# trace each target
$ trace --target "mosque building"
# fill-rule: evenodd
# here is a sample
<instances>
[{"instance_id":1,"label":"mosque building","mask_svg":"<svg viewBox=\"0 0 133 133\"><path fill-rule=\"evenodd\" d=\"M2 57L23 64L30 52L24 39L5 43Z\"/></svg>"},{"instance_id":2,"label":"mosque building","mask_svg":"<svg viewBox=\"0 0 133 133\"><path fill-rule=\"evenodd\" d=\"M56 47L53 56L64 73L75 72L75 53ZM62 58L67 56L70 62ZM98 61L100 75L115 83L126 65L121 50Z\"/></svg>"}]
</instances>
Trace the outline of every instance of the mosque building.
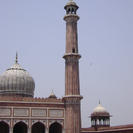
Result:
<instances>
[{"instance_id":1,"label":"mosque building","mask_svg":"<svg viewBox=\"0 0 133 133\"><path fill-rule=\"evenodd\" d=\"M65 93L64 97L60 99L56 97L56 95L52 92L50 96L46 98L34 98L35 82L28 72L20 65L18 60L18 56L16 53L16 57L14 65L7 69L0 77L0 133L133 133L133 125L116 126L112 127L110 125L110 120L111 114L103 107L102 107L101 103L95 108L90 117L91 121L91 127L85 128L81 127L81 101L83 97L80 94L79 68L79 60L81 56L78 52L78 44L77 27L77 23L80 17L77 15L78 5L72 0L71 0L65 5L64 9L66 10L66 15L63 17L66 22L66 48L65 53L63 57L65 61Z\"/></svg>"}]
</instances>

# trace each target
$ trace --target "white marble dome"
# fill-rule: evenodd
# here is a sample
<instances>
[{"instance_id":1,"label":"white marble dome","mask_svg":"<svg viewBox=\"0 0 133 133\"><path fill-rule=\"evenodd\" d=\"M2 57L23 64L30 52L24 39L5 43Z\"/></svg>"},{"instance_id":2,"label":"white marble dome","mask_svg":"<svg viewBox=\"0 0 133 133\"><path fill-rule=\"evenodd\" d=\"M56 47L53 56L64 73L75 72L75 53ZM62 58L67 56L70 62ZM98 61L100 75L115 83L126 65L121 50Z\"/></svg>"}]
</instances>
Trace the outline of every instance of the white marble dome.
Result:
<instances>
[{"instance_id":1,"label":"white marble dome","mask_svg":"<svg viewBox=\"0 0 133 133\"><path fill-rule=\"evenodd\" d=\"M26 70L21 67L18 63L17 59L17 55L16 58L16 60L14 65L10 68L5 71L1 76L0 74L0 95L3 96L18 96L29 97L33 97L34 95L34 93L35 83L33 79Z\"/></svg>"},{"instance_id":2,"label":"white marble dome","mask_svg":"<svg viewBox=\"0 0 133 133\"><path fill-rule=\"evenodd\" d=\"M100 104L93 110L93 113L102 113L107 112L105 108Z\"/></svg>"},{"instance_id":3,"label":"white marble dome","mask_svg":"<svg viewBox=\"0 0 133 133\"><path fill-rule=\"evenodd\" d=\"M110 116L109 112L100 104L100 101L98 105L96 108L95 107L91 115L92 116Z\"/></svg>"}]
</instances>

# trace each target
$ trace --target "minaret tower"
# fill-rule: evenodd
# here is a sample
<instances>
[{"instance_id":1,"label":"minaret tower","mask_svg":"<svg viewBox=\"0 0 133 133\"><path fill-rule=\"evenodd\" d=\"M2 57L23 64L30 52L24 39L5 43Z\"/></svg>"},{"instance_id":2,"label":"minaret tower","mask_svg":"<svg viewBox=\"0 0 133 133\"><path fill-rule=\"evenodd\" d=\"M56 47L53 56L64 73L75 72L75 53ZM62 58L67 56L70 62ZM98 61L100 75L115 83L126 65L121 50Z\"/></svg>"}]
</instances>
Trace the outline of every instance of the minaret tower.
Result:
<instances>
[{"instance_id":1,"label":"minaret tower","mask_svg":"<svg viewBox=\"0 0 133 133\"><path fill-rule=\"evenodd\" d=\"M80 105L80 101L82 98L82 96L80 96L80 92L79 73L79 60L81 56L78 53L78 44L77 25L77 21L79 20L79 16L76 14L78 7L75 2L72 1L74 0L70 0L65 6L66 14L64 18L64 19L66 22L66 49L65 54L63 57L65 60L65 94L64 98L65 106L65 133L80 133L81 126L81 122Z\"/></svg>"}]
</instances>

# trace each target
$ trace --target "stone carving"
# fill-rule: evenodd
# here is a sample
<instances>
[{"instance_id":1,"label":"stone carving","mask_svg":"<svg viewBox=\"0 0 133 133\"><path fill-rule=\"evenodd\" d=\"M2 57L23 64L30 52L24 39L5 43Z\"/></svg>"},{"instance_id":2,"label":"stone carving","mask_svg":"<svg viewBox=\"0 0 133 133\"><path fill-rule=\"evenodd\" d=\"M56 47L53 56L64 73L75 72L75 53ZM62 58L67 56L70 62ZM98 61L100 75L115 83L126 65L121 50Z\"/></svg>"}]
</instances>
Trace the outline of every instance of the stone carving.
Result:
<instances>
[{"instance_id":1,"label":"stone carving","mask_svg":"<svg viewBox=\"0 0 133 133\"><path fill-rule=\"evenodd\" d=\"M8 119L0 119L0 122L2 122L2 121L6 123L10 126L10 122L12 122Z\"/></svg>"},{"instance_id":2,"label":"stone carving","mask_svg":"<svg viewBox=\"0 0 133 133\"><path fill-rule=\"evenodd\" d=\"M49 120L49 126L52 124L57 122L58 123L62 125L63 127L64 125L64 121L62 120Z\"/></svg>"},{"instance_id":3,"label":"stone carving","mask_svg":"<svg viewBox=\"0 0 133 133\"><path fill-rule=\"evenodd\" d=\"M51 109L53 110L49 110L49 117L54 117L59 118L64 117L64 111L63 110Z\"/></svg>"},{"instance_id":4,"label":"stone carving","mask_svg":"<svg viewBox=\"0 0 133 133\"><path fill-rule=\"evenodd\" d=\"M0 116L10 116L10 113L12 111L8 108L0 108Z\"/></svg>"},{"instance_id":5,"label":"stone carving","mask_svg":"<svg viewBox=\"0 0 133 133\"><path fill-rule=\"evenodd\" d=\"M42 117L46 117L47 113L46 109L32 109L32 116L36 117L41 116Z\"/></svg>"},{"instance_id":6,"label":"stone carving","mask_svg":"<svg viewBox=\"0 0 133 133\"><path fill-rule=\"evenodd\" d=\"M17 123L22 122L26 124L27 126L29 123L29 121L28 120L24 120L14 119L13 121L14 125Z\"/></svg>"},{"instance_id":7,"label":"stone carving","mask_svg":"<svg viewBox=\"0 0 133 133\"><path fill-rule=\"evenodd\" d=\"M15 108L14 111L14 116L29 116L29 110L27 109L19 108Z\"/></svg>"},{"instance_id":8,"label":"stone carving","mask_svg":"<svg viewBox=\"0 0 133 133\"><path fill-rule=\"evenodd\" d=\"M46 126L46 122L48 121L45 120L32 120L32 125L38 122L42 123L42 125L43 123L45 127Z\"/></svg>"}]
</instances>

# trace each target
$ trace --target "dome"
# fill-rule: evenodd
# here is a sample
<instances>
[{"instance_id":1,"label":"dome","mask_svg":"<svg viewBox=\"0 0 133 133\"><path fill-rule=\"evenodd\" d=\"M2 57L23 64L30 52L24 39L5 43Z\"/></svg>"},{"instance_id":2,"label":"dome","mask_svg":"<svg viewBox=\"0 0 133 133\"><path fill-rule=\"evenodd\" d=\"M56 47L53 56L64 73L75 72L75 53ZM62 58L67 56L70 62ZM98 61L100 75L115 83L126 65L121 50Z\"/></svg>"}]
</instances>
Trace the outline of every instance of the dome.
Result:
<instances>
[{"instance_id":1,"label":"dome","mask_svg":"<svg viewBox=\"0 0 133 133\"><path fill-rule=\"evenodd\" d=\"M111 117L109 113L110 112L106 112L108 111L100 104L100 100L99 102L99 105L95 108L94 108L93 112L90 117L91 117L91 123L92 127L96 127L94 128L101 127L109 127L110 125L110 117Z\"/></svg>"},{"instance_id":2,"label":"dome","mask_svg":"<svg viewBox=\"0 0 133 133\"><path fill-rule=\"evenodd\" d=\"M100 112L107 112L105 108L101 106L103 105L99 104L94 110L93 112L99 113Z\"/></svg>"},{"instance_id":3,"label":"dome","mask_svg":"<svg viewBox=\"0 0 133 133\"><path fill-rule=\"evenodd\" d=\"M26 70L22 68L19 64L17 60L17 53L16 55L16 60L14 65L10 68L5 71L0 77L0 95L3 96L19 96L28 97L32 97L34 96L34 92L35 84L33 79Z\"/></svg>"},{"instance_id":4,"label":"dome","mask_svg":"<svg viewBox=\"0 0 133 133\"><path fill-rule=\"evenodd\" d=\"M99 104L96 108L95 107L92 114L90 115L94 116L98 115L98 116L102 115L100 116L104 115L107 115L108 117L109 113L110 112L106 112L108 111L100 104L100 101Z\"/></svg>"},{"instance_id":5,"label":"dome","mask_svg":"<svg viewBox=\"0 0 133 133\"><path fill-rule=\"evenodd\" d=\"M69 2L65 5L72 5L76 6L76 4L73 0L69 0Z\"/></svg>"},{"instance_id":6,"label":"dome","mask_svg":"<svg viewBox=\"0 0 133 133\"><path fill-rule=\"evenodd\" d=\"M70 1L65 5L65 9L67 6L74 6L78 7L76 3L72 0L68 0Z\"/></svg>"},{"instance_id":7,"label":"dome","mask_svg":"<svg viewBox=\"0 0 133 133\"><path fill-rule=\"evenodd\" d=\"M50 98L57 98L53 91L53 89L49 97Z\"/></svg>"}]
</instances>

